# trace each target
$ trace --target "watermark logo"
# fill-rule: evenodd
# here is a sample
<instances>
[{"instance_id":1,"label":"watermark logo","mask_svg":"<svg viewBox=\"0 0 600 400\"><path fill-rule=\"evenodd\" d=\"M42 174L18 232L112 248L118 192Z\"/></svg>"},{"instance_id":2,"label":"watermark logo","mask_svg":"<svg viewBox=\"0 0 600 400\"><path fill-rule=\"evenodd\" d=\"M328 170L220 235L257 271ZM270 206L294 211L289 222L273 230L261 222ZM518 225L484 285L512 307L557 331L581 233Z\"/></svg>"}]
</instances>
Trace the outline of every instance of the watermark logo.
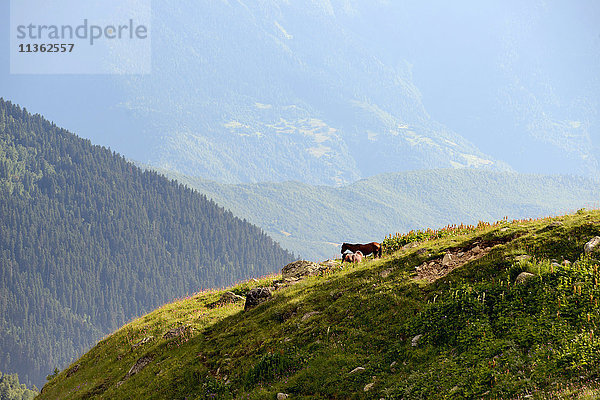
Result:
<instances>
[{"instance_id":1,"label":"watermark logo","mask_svg":"<svg viewBox=\"0 0 600 400\"><path fill-rule=\"evenodd\" d=\"M103 0L99 2L76 0L11 0L10 25L10 73L15 74L147 74L151 72L151 0Z\"/></svg>"}]
</instances>

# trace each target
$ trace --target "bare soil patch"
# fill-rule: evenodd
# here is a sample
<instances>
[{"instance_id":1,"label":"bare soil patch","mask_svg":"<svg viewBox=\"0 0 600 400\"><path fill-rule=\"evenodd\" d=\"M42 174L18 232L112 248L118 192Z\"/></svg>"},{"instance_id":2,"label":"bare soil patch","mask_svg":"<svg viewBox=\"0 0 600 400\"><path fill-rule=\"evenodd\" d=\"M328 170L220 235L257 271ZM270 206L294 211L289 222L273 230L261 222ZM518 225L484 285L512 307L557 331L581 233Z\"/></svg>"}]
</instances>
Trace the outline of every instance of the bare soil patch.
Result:
<instances>
[{"instance_id":1,"label":"bare soil patch","mask_svg":"<svg viewBox=\"0 0 600 400\"><path fill-rule=\"evenodd\" d=\"M506 238L506 239L494 241L477 241L466 247L454 248L448 249L445 255L433 260L426 261L416 268L417 274L417 279L424 280L431 283L447 275L452 271L468 263L479 259L485 256L496 246L507 243L515 238Z\"/></svg>"}]
</instances>

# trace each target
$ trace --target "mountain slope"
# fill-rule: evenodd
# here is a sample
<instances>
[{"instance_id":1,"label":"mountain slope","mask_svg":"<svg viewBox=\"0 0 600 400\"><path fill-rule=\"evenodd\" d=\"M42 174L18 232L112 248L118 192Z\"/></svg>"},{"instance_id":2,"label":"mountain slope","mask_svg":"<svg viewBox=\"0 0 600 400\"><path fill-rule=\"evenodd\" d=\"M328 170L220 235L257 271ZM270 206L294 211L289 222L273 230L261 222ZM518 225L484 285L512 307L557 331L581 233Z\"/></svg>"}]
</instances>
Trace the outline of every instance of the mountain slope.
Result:
<instances>
[{"instance_id":1,"label":"mountain slope","mask_svg":"<svg viewBox=\"0 0 600 400\"><path fill-rule=\"evenodd\" d=\"M121 398L272 399L280 392L297 399L353 398L360 399L485 398L592 398L598 395L599 342L595 331L600 317L598 306L600 247L584 256L584 244L600 233L600 212L580 210L575 214L552 219L481 224L476 227L454 227L436 232L421 232L420 241L378 260L343 267L275 290L272 300L244 312L240 304L226 304L216 308L208 307L224 292L214 289L165 306L125 326L104 340L45 386L39 399ZM246 294L252 286L273 286L276 276L256 282L247 282L230 289L239 294ZM435 278L422 278L423 272L437 265L447 266L447 272ZM417 232L387 240L387 245L415 240Z\"/></svg>"},{"instance_id":2,"label":"mountain slope","mask_svg":"<svg viewBox=\"0 0 600 400\"><path fill-rule=\"evenodd\" d=\"M480 220L491 221L506 217L513 218L533 217L568 212L585 206L596 205L600 196L600 185L597 180L576 177L532 175L461 169L457 170L432 170L385 174L369 178L341 187L313 186L296 182L226 185L160 170L186 184L262 228L272 237L287 248L305 258L315 260L328 258L337 254L340 242L368 242L389 233L391 226L401 231L459 223L476 223Z\"/></svg>"},{"instance_id":3,"label":"mountain slope","mask_svg":"<svg viewBox=\"0 0 600 400\"><path fill-rule=\"evenodd\" d=\"M489 3L451 3L435 0L427 4L383 1L321 0L299 3L276 1L167 1L153 1L152 42L152 74L135 76L109 75L76 76L62 75L32 76L9 75L8 64L0 76L3 95L40 110L64 126L137 160L187 174L227 183L296 180L313 184L343 184L377 174L418 169L465 166L538 173L597 175L600 144L599 96L600 40L597 33L599 6L594 0L581 0L575 7L565 3L519 3L507 8ZM8 2L0 5L8 16ZM8 27L0 27L8 38Z\"/></svg>"},{"instance_id":4,"label":"mountain slope","mask_svg":"<svg viewBox=\"0 0 600 400\"><path fill-rule=\"evenodd\" d=\"M256 227L238 219L200 194L150 171L143 171L108 149L96 146L19 107L0 99L0 355L0 371L17 372L24 382L40 385L46 375L56 367L61 367L104 335L129 320L169 300L192 293L203 287L223 286L247 277L268 274L293 257Z\"/></svg>"},{"instance_id":5,"label":"mountain slope","mask_svg":"<svg viewBox=\"0 0 600 400\"><path fill-rule=\"evenodd\" d=\"M362 177L381 173L424 168L477 167L499 170L510 169L508 165L481 152L477 146L433 119L424 108L419 90L414 84L409 62L387 64L374 54L369 43L354 31L343 4L320 1L298 5L269 0L263 3L196 1L153 1L153 14L152 37L153 67L150 75L78 78L65 85L65 79L50 77L42 82L36 80L18 81L19 89L40 84L50 89L59 86L68 91L94 91L94 104L78 101L73 106L83 110L75 115L63 115L60 119L136 160L187 174L229 183L296 180L314 184L346 184ZM89 123L99 119L105 124L129 127L112 133ZM88 116L88 121L78 121L80 113ZM59 109L51 114L63 114ZM11 84L16 79L7 77Z\"/></svg>"}]
</instances>

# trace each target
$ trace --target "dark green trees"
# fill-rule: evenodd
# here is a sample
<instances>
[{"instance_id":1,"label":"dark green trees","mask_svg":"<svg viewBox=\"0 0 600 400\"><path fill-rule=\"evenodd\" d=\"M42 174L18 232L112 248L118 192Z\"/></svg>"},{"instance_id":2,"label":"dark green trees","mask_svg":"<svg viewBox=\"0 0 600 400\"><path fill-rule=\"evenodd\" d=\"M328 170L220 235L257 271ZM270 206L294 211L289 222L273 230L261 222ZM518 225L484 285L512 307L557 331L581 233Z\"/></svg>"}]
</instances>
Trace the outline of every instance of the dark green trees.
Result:
<instances>
[{"instance_id":1,"label":"dark green trees","mask_svg":"<svg viewBox=\"0 0 600 400\"><path fill-rule=\"evenodd\" d=\"M34 385L33 390L27 388L26 385L19 383L18 374L4 375L0 371L0 400L33 400L38 393L37 389Z\"/></svg>"},{"instance_id":2,"label":"dark green trees","mask_svg":"<svg viewBox=\"0 0 600 400\"><path fill-rule=\"evenodd\" d=\"M165 302L208 287L223 286L248 277L269 274L291 260L292 256L256 227L240 220L202 195L156 173L142 170L110 150L90 143L19 107L0 99L0 370L17 372L26 383L40 384L55 367L62 367L101 337L127 321Z\"/></svg>"}]
</instances>

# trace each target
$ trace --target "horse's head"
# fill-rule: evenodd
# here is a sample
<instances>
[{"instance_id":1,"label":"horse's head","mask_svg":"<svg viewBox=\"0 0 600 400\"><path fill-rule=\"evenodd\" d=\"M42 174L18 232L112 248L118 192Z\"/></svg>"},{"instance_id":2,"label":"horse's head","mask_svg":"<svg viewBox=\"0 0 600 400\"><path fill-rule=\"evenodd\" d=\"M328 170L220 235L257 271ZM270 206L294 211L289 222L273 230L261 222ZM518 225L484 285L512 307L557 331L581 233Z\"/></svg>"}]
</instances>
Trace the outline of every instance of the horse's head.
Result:
<instances>
[{"instance_id":1,"label":"horse's head","mask_svg":"<svg viewBox=\"0 0 600 400\"><path fill-rule=\"evenodd\" d=\"M341 254L345 254L344 253L347 249L348 243L343 243L341 247Z\"/></svg>"}]
</instances>

